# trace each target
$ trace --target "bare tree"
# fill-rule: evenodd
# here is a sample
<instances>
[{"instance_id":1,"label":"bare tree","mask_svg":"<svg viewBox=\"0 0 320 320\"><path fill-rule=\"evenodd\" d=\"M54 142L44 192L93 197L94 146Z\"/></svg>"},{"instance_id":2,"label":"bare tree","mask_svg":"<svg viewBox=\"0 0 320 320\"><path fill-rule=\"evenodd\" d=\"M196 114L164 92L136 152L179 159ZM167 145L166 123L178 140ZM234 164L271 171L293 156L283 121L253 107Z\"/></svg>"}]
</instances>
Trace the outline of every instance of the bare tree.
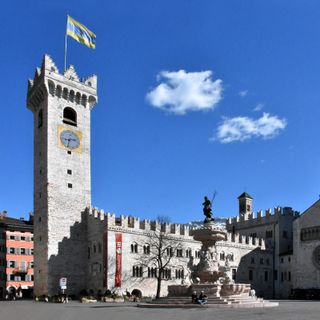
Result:
<instances>
[{"instance_id":1,"label":"bare tree","mask_svg":"<svg viewBox=\"0 0 320 320\"><path fill-rule=\"evenodd\" d=\"M182 250L183 246L183 243L170 234L168 230L165 231L164 226L170 222L169 218L161 216L156 219L160 222L160 229L156 230L156 228L147 235L148 239L149 247L145 246L143 247L144 255L139 257L139 263L147 268L149 273L151 272L157 281L156 298L160 298L161 287L162 281L171 279L171 269L174 265L173 263L173 259L176 254L177 257L177 250Z\"/></svg>"}]
</instances>

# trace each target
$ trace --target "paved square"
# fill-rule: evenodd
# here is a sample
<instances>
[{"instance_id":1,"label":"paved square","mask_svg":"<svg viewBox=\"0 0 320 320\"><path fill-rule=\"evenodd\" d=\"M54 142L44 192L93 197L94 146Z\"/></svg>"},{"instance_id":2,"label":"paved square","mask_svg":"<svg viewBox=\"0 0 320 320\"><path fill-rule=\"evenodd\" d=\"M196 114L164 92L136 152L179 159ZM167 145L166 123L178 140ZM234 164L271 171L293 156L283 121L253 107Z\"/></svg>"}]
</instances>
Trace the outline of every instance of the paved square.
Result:
<instances>
[{"instance_id":1,"label":"paved square","mask_svg":"<svg viewBox=\"0 0 320 320\"><path fill-rule=\"evenodd\" d=\"M247 320L251 319L268 320L319 320L320 316L320 301L281 301L279 307L273 308L243 309L217 309L213 308L193 309L148 309L136 308L134 304L108 304L104 303L84 304L77 302L72 302L67 305L28 301L0 301L0 319L13 320L98 320L106 319L107 320L152 320L191 320L201 318L201 320L211 319L218 320Z\"/></svg>"}]
</instances>

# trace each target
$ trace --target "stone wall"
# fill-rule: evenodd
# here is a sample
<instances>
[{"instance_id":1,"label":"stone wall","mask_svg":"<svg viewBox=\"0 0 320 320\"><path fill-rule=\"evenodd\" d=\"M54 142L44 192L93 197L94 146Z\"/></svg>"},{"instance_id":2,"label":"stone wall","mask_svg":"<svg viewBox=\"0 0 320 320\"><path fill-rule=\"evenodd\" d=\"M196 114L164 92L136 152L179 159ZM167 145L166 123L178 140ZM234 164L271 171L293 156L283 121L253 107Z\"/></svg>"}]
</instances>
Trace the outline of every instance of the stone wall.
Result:
<instances>
[{"instance_id":1,"label":"stone wall","mask_svg":"<svg viewBox=\"0 0 320 320\"><path fill-rule=\"evenodd\" d=\"M50 57L45 54L41 68L37 68L33 80L29 80L27 101L28 107L34 114L34 205L35 221L34 225L35 239L35 294L57 294L59 290L59 278L68 277L68 289L70 294L78 294L86 285L86 246L82 244L87 242L86 227L86 221L82 221L84 209L91 204L90 157L90 111L96 101L96 77L92 76L85 80L80 80L72 66L61 75ZM62 128L79 132L82 143L78 151L69 151L60 143L60 133ZM76 113L76 126L64 122L63 111L65 107L71 107ZM66 171L71 169L71 175Z\"/></svg>"},{"instance_id":2,"label":"stone wall","mask_svg":"<svg viewBox=\"0 0 320 320\"><path fill-rule=\"evenodd\" d=\"M113 214L94 208L88 208L88 246L93 250L92 245L103 241L102 235L107 233L107 248L102 249L107 251L107 264L103 260L103 252L90 256L88 268L88 289L92 289L96 294L98 290L103 292L107 289L123 292L138 289L146 296L156 296L156 279L151 277L145 264L146 258L143 247L151 243L151 237L155 231L165 230L174 248L177 243L182 251L182 257L177 257L175 252L172 261L168 267L171 271L171 279L163 280L161 294L166 296L168 285L179 284L191 284L190 268L198 263L201 247L201 243L192 239L192 230L187 225L173 224L162 225L157 221L143 220L130 216L123 216L117 217ZM261 283L260 278L265 276L265 269L269 272L268 276L272 275L272 256L265 248L264 241L247 236L233 235L227 232L227 240L216 243L219 265L224 266L228 255L233 257L229 263L236 276L236 281L252 283L258 294L270 297L272 291L266 284L264 278ZM116 251L116 234L122 234L122 281L120 289L115 287ZM90 271L94 264L98 265L103 263L103 268L98 270L91 278ZM134 276L133 270L134 266L142 268L142 276ZM250 280L248 274L248 265L253 270L256 278ZM251 255L256 257L256 263L251 264ZM137 245L137 252L132 252L131 246ZM103 285L104 271L106 279L106 286ZM261 263L260 257L265 261ZM183 277L180 276L183 269ZM188 250L192 255L187 254Z\"/></svg>"},{"instance_id":3,"label":"stone wall","mask_svg":"<svg viewBox=\"0 0 320 320\"><path fill-rule=\"evenodd\" d=\"M318 200L297 219L294 221L293 226L294 249L293 254L293 287L296 289L306 289L315 288L320 289L320 250L317 255L315 251L320 245L320 234L316 235L316 230L320 225L320 201ZM310 237L304 237L305 231L310 234ZM314 236L312 236L312 231L314 231Z\"/></svg>"}]
</instances>

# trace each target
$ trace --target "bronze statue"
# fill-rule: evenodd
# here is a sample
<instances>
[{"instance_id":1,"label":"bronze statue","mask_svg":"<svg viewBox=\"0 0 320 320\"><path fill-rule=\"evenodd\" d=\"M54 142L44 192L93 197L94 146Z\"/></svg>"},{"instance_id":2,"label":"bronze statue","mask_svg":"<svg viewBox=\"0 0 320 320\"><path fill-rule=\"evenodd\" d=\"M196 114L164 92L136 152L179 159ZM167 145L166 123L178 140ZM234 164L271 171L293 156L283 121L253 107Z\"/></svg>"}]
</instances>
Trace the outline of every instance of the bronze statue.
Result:
<instances>
[{"instance_id":1,"label":"bronze statue","mask_svg":"<svg viewBox=\"0 0 320 320\"><path fill-rule=\"evenodd\" d=\"M203 212L206 218L205 218L204 222L207 222L214 221L212 210L212 204L210 200L209 200L206 195L204 198L203 207Z\"/></svg>"}]
</instances>

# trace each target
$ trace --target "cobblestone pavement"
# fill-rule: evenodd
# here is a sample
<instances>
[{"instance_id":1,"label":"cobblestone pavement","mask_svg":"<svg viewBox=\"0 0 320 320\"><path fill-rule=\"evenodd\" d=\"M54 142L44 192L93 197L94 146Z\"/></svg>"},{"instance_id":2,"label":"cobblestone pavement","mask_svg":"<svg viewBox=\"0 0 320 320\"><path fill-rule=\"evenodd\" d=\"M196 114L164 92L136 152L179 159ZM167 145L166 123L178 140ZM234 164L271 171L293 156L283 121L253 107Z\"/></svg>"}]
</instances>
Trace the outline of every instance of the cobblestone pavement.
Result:
<instances>
[{"instance_id":1,"label":"cobblestone pavement","mask_svg":"<svg viewBox=\"0 0 320 320\"><path fill-rule=\"evenodd\" d=\"M280 301L280 306L272 308L242 309L221 309L217 308L185 309L172 309L168 308L156 309L148 309L138 308L133 304L110 304L104 303L82 304L78 302L71 302L68 304L58 304L28 301L0 301L0 320L104 320L190 320L198 319L205 320L248 320L252 319L263 320L320 320L320 301Z\"/></svg>"}]
</instances>

